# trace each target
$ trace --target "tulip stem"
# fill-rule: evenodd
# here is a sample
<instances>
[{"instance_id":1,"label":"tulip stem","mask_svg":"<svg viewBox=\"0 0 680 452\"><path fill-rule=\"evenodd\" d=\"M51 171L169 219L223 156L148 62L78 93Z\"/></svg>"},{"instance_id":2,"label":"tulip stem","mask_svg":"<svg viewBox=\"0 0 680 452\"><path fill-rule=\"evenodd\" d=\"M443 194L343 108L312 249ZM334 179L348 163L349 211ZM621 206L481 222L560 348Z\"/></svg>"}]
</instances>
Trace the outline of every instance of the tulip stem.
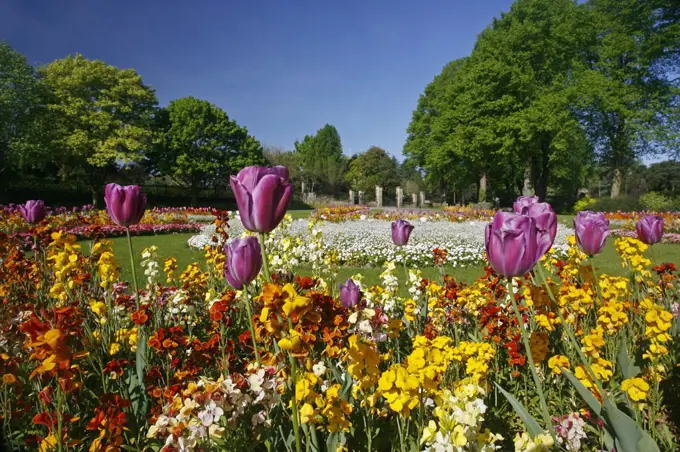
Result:
<instances>
[{"instance_id":1,"label":"tulip stem","mask_svg":"<svg viewBox=\"0 0 680 452\"><path fill-rule=\"evenodd\" d=\"M508 296L510 299L520 330L531 372L539 397L541 409L547 429L553 438L556 439L555 433L550 415L543 390L542 385L537 373L531 351L530 343L524 323L523 319L516 302L513 290L512 277L508 277L507 284Z\"/></svg>"},{"instance_id":2,"label":"tulip stem","mask_svg":"<svg viewBox=\"0 0 680 452\"><path fill-rule=\"evenodd\" d=\"M262 257L263 266L263 270L265 277L266 282L271 281L271 275L269 267L268 257L266 252L265 239L266 235L260 231L259 236L259 241Z\"/></svg>"},{"instance_id":3,"label":"tulip stem","mask_svg":"<svg viewBox=\"0 0 680 452\"><path fill-rule=\"evenodd\" d=\"M244 291L245 302L249 323L250 332L257 364L259 368L261 362L260 357L256 341L256 335L253 320L251 308L251 304L247 286L244 286L243 293Z\"/></svg>"},{"instance_id":4,"label":"tulip stem","mask_svg":"<svg viewBox=\"0 0 680 452\"><path fill-rule=\"evenodd\" d=\"M592 271L596 294L600 302L601 300L602 302L601 297L599 282L598 277L593 259L593 256L589 256L589 261L591 268ZM596 308L598 307L596 303Z\"/></svg>"},{"instance_id":5,"label":"tulip stem","mask_svg":"<svg viewBox=\"0 0 680 452\"><path fill-rule=\"evenodd\" d=\"M126 228L128 246L130 258L133 283L135 291L135 295L136 307L138 311L140 306L139 301L139 292L137 279L136 272L136 268L132 243L130 232L130 228L128 225Z\"/></svg>"}]
</instances>

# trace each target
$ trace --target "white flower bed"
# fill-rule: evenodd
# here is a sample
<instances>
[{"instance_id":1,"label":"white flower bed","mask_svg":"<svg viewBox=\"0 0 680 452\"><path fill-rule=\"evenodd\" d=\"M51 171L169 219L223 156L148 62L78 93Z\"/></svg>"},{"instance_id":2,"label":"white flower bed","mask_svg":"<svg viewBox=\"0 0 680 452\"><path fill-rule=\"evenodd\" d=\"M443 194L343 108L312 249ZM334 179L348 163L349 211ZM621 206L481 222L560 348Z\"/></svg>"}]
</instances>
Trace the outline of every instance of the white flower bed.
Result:
<instances>
[{"instance_id":1,"label":"white flower bed","mask_svg":"<svg viewBox=\"0 0 680 452\"><path fill-rule=\"evenodd\" d=\"M380 266L387 261L403 262L404 258L409 265L433 266L432 251L435 247L448 250L447 264L453 267L462 267L484 263L484 230L487 223L479 221L456 223L445 221L413 221L415 226L408 244L402 248L395 246L391 240L391 222L373 219L361 219L337 223L318 223L313 229L322 233L323 251L325 255L333 255L335 260L342 265L353 266ZM284 254L288 259L292 258L300 263L309 262L307 255L309 248L306 243L310 234L307 220L294 220L288 224L284 224L275 231L275 237L268 241L270 246L282 249L269 249L272 254L280 255ZM202 230L201 234L191 237L188 242L189 246L200 249L213 244L214 225L207 225ZM566 237L573 234L572 230L559 224L554 249L558 255L566 255L567 246ZM239 237L245 232L238 217L229 221L230 226L229 233L231 237Z\"/></svg>"}]
</instances>

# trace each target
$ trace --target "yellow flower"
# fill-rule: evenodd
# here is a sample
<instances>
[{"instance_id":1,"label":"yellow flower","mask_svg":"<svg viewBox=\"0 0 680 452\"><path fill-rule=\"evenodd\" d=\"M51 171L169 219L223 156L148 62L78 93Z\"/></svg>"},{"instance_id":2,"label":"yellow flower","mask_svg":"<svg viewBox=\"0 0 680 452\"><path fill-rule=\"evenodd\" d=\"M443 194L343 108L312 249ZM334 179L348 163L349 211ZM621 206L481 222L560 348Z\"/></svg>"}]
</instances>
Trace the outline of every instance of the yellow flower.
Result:
<instances>
[{"instance_id":1,"label":"yellow flower","mask_svg":"<svg viewBox=\"0 0 680 452\"><path fill-rule=\"evenodd\" d=\"M562 355L555 355L550 358L548 362L548 366L551 370L553 374L558 375L562 374L560 367L567 369L570 367L570 363L567 357Z\"/></svg>"},{"instance_id":2,"label":"yellow flower","mask_svg":"<svg viewBox=\"0 0 680 452\"><path fill-rule=\"evenodd\" d=\"M621 389L626 392L631 400L635 402L639 402L646 399L650 389L649 385L644 379L637 377L627 379L622 381Z\"/></svg>"},{"instance_id":3,"label":"yellow flower","mask_svg":"<svg viewBox=\"0 0 680 452\"><path fill-rule=\"evenodd\" d=\"M289 330L290 335L279 340L278 343L279 348L286 351L295 351L299 349L301 342L300 335L295 329Z\"/></svg>"},{"instance_id":4,"label":"yellow flower","mask_svg":"<svg viewBox=\"0 0 680 452\"><path fill-rule=\"evenodd\" d=\"M120 344L116 342L114 342L110 344L109 349L109 355L114 355L118 353L119 353L122 348Z\"/></svg>"}]
</instances>

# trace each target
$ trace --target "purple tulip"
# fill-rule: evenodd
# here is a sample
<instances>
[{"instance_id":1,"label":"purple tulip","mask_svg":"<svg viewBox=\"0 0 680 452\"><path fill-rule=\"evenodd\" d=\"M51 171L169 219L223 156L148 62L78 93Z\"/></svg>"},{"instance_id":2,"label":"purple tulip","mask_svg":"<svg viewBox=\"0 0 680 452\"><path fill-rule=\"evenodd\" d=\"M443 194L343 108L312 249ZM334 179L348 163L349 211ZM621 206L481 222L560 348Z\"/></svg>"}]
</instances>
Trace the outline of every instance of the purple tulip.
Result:
<instances>
[{"instance_id":1,"label":"purple tulip","mask_svg":"<svg viewBox=\"0 0 680 452\"><path fill-rule=\"evenodd\" d=\"M225 246L225 250L226 258L224 268L224 274L225 278L232 287L237 290L241 290L246 285L256 279L262 267L262 257L259 242L257 238L253 236L249 236L242 239L235 239Z\"/></svg>"},{"instance_id":2,"label":"purple tulip","mask_svg":"<svg viewBox=\"0 0 680 452\"><path fill-rule=\"evenodd\" d=\"M587 211L582 211L577 214L574 223L577 245L583 252L589 256L595 255L601 252L606 242L606 239L609 234L609 222L604 213Z\"/></svg>"},{"instance_id":3,"label":"purple tulip","mask_svg":"<svg viewBox=\"0 0 680 452\"><path fill-rule=\"evenodd\" d=\"M664 218L657 216L648 215L639 220L636 225L637 234L639 239L646 244L651 245L660 242L663 236L664 224Z\"/></svg>"},{"instance_id":4,"label":"purple tulip","mask_svg":"<svg viewBox=\"0 0 680 452\"><path fill-rule=\"evenodd\" d=\"M519 196L513 204L514 211L518 214L523 214L523 210L534 204L538 203L539 200L537 196Z\"/></svg>"},{"instance_id":5,"label":"purple tulip","mask_svg":"<svg viewBox=\"0 0 680 452\"><path fill-rule=\"evenodd\" d=\"M18 209L21 215L25 221L31 224L35 224L38 223L44 219L46 215L46 209L43 200L29 200L23 205L19 205Z\"/></svg>"},{"instance_id":6,"label":"purple tulip","mask_svg":"<svg viewBox=\"0 0 680 452\"><path fill-rule=\"evenodd\" d=\"M531 270L537 261L537 233L536 220L528 216L498 211L495 215L492 222L485 229L485 244L487 256L490 264L497 272L506 277L520 276Z\"/></svg>"},{"instance_id":7,"label":"purple tulip","mask_svg":"<svg viewBox=\"0 0 680 452\"><path fill-rule=\"evenodd\" d=\"M340 283L340 300L345 307L350 308L355 305L361 300L362 294L360 290L358 285L349 277L344 285Z\"/></svg>"},{"instance_id":8,"label":"purple tulip","mask_svg":"<svg viewBox=\"0 0 680 452\"><path fill-rule=\"evenodd\" d=\"M289 181L288 169L282 165L271 168L256 166L251 166L242 169L236 177L231 176L230 181L237 203L242 223L245 228L253 232L268 233L275 229L284 217L291 201L293 192L293 188Z\"/></svg>"},{"instance_id":9,"label":"purple tulip","mask_svg":"<svg viewBox=\"0 0 680 452\"><path fill-rule=\"evenodd\" d=\"M146 194L142 192L140 187L135 185L126 186L122 186L112 183L105 186L105 197L106 209L109 216L116 224L127 227L131 225L139 223L145 212L147 201Z\"/></svg>"},{"instance_id":10,"label":"purple tulip","mask_svg":"<svg viewBox=\"0 0 680 452\"><path fill-rule=\"evenodd\" d=\"M557 228L557 216L548 203L536 203L524 208L523 214L535 219L537 230L537 249L536 260L538 261L543 255L549 251L553 244L556 236Z\"/></svg>"},{"instance_id":11,"label":"purple tulip","mask_svg":"<svg viewBox=\"0 0 680 452\"><path fill-rule=\"evenodd\" d=\"M407 244L411 233L414 228L415 227L406 220L402 219L399 219L391 224L392 230L392 240L394 244L399 246L403 246Z\"/></svg>"}]
</instances>

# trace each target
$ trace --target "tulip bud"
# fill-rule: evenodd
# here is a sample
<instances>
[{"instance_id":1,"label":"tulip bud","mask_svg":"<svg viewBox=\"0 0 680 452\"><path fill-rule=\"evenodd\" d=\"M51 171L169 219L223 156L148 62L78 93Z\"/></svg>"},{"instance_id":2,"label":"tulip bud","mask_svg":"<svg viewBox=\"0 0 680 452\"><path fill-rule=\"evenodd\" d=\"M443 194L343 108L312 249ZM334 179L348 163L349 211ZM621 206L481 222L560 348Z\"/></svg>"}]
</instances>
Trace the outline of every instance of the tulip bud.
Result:
<instances>
[{"instance_id":1,"label":"tulip bud","mask_svg":"<svg viewBox=\"0 0 680 452\"><path fill-rule=\"evenodd\" d=\"M268 233L275 229L284 217L292 199L293 188L289 181L288 168L281 166L270 168L255 166L251 166L242 169L237 176L230 178L230 183L235 196L243 226L249 231L263 233Z\"/></svg>"},{"instance_id":2,"label":"tulip bud","mask_svg":"<svg viewBox=\"0 0 680 452\"><path fill-rule=\"evenodd\" d=\"M537 230L537 240L536 261L540 260L543 255L549 251L553 244L556 236L557 228L557 216L548 203L536 203L524 208L523 214L535 219Z\"/></svg>"},{"instance_id":3,"label":"tulip bud","mask_svg":"<svg viewBox=\"0 0 680 452\"><path fill-rule=\"evenodd\" d=\"M140 187L135 185L126 186L122 186L112 183L105 186L105 200L107 212L112 221L121 226L128 226L139 223L143 216L146 208L147 200L146 194L142 192Z\"/></svg>"},{"instance_id":4,"label":"tulip bud","mask_svg":"<svg viewBox=\"0 0 680 452\"><path fill-rule=\"evenodd\" d=\"M513 204L514 211L518 214L523 214L524 209L534 204L538 203L538 196L519 196Z\"/></svg>"},{"instance_id":5,"label":"tulip bud","mask_svg":"<svg viewBox=\"0 0 680 452\"><path fill-rule=\"evenodd\" d=\"M609 221L602 212L580 211L574 220L574 224L577 244L580 249L586 254L590 256L600 253L604 247L606 239L609 234Z\"/></svg>"},{"instance_id":6,"label":"tulip bud","mask_svg":"<svg viewBox=\"0 0 680 452\"><path fill-rule=\"evenodd\" d=\"M360 290L358 285L349 277L344 285L340 283L340 300L345 307L350 308L355 305L361 300L362 294Z\"/></svg>"},{"instance_id":7,"label":"tulip bud","mask_svg":"<svg viewBox=\"0 0 680 452\"><path fill-rule=\"evenodd\" d=\"M414 226L407 221L403 219L399 219L391 224L392 230L392 240L394 244L399 246L403 246L407 244L411 233L414 228Z\"/></svg>"},{"instance_id":8,"label":"tulip bud","mask_svg":"<svg viewBox=\"0 0 680 452\"><path fill-rule=\"evenodd\" d=\"M23 205L19 205L18 208L21 215L25 221L31 224L35 224L38 223L44 219L46 215L46 209L43 200L29 200Z\"/></svg>"},{"instance_id":9,"label":"tulip bud","mask_svg":"<svg viewBox=\"0 0 680 452\"><path fill-rule=\"evenodd\" d=\"M257 278L262 266L262 257L259 242L257 237L249 236L242 239L235 239L225 246L225 250L226 258L224 266L224 275L226 280L234 289L239 290Z\"/></svg>"},{"instance_id":10,"label":"tulip bud","mask_svg":"<svg viewBox=\"0 0 680 452\"><path fill-rule=\"evenodd\" d=\"M636 225L637 234L639 239L646 244L651 245L660 242L663 236L664 226L664 218L657 216L648 215L639 220Z\"/></svg>"},{"instance_id":11,"label":"tulip bud","mask_svg":"<svg viewBox=\"0 0 680 452\"><path fill-rule=\"evenodd\" d=\"M498 211L495 215L493 220L485 229L485 244L487 256L490 264L497 272L506 277L520 276L531 270L537 261L537 234L536 221L528 216L502 212Z\"/></svg>"}]
</instances>

